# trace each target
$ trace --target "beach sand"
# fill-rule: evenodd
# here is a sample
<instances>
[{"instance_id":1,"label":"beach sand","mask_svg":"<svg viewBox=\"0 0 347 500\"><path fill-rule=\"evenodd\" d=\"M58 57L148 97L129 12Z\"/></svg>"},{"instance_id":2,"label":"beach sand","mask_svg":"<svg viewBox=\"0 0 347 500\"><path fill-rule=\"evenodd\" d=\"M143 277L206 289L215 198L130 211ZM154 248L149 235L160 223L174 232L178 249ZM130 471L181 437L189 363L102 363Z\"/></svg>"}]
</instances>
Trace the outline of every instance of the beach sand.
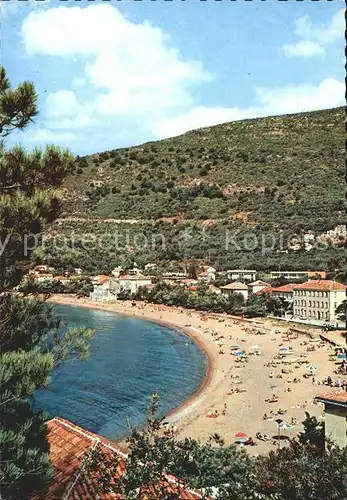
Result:
<instances>
[{"instance_id":1,"label":"beach sand","mask_svg":"<svg viewBox=\"0 0 347 500\"><path fill-rule=\"evenodd\" d=\"M334 353L334 347L328 342L310 342L308 335L301 335L287 342L284 332L288 329L283 323L277 324L268 320L254 320L260 325L269 329L268 333L261 335L248 331L252 329L257 330L254 321L237 319L225 314L206 314L180 308L138 302L124 301L100 303L65 295L54 295L49 300L59 304L87 307L115 312L157 322L180 329L196 341L208 356L209 366L207 376L199 390L187 401L170 413L167 420L178 427L178 438L191 437L206 441L211 434L218 433L228 445L234 442L236 433L243 432L255 439L255 435L258 431L271 437L277 435L276 417L288 422L295 417L299 423L291 429L280 432L293 438L302 428L301 422L305 417L305 411L318 417L323 413L323 405L313 403L314 396L322 392L337 390L337 388L312 383L312 379L303 377L307 372L307 365L295 363L288 364L281 361L273 367L266 367L267 363L272 362L281 345L293 347L293 354L285 357L289 359L297 358L317 367L316 378L317 382L330 375L335 382L339 376L333 373L336 367L333 360L329 359L329 355ZM262 355L248 355L248 362L237 362L237 356L232 355L230 346L238 345L248 353L252 351L251 346L257 344ZM258 445L246 449L252 454L262 453L278 445L272 440L266 442L257 440ZM278 403L265 402L274 394L279 398ZM228 395L231 389L242 388L245 392ZM219 414L218 418L208 418L207 414L216 410ZM263 413L269 415L271 410L274 414L273 418L263 421ZM300 378L300 383L287 382L295 377ZM279 409L286 410L285 415L275 415ZM315 351L306 351L309 346L315 346ZM281 369L293 372L281 375Z\"/></svg>"}]
</instances>

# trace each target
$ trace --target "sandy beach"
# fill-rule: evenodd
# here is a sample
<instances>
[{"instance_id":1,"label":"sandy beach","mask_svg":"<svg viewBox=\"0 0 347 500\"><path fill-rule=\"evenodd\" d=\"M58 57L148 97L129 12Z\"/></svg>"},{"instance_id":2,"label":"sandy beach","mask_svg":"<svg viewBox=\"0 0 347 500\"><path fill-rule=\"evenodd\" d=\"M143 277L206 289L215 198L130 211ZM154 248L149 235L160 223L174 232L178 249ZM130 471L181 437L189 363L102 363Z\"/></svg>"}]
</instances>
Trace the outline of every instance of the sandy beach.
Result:
<instances>
[{"instance_id":1,"label":"sandy beach","mask_svg":"<svg viewBox=\"0 0 347 500\"><path fill-rule=\"evenodd\" d=\"M332 373L336 370L333 345L327 341L319 339L319 332L311 331L312 340L309 335L287 336L288 326L282 323L277 324L268 320L242 320L222 314L206 314L174 307L137 302L134 306L131 301L121 301L114 303L100 303L65 295L54 295L49 300L55 303L100 309L158 322L181 330L194 339L205 352L208 358L208 370L206 378L197 392L169 415L168 420L177 427L179 438L192 437L205 441L212 434L217 433L229 444L234 442L236 433L243 432L255 440L258 446L246 447L251 454L261 453L276 446L278 441L271 439L264 441L255 439L257 431L271 438L277 434L276 418L280 418L287 423L298 421L291 429L281 431L283 435L292 436L302 429L301 422L305 417L305 411L318 417L323 414L323 405L313 403L314 396L322 392L337 390L337 387L331 387L321 384L323 378L331 376L334 383L347 377ZM238 346L247 353L246 361L232 353L231 346ZM290 347L291 354L278 357L280 347ZM314 379L305 376L309 373L310 364L317 368ZM264 327L268 333L262 334L257 333ZM207 416L217 411L218 416L215 418ZM343 337L336 333L334 340L341 338L341 346ZM274 396L274 402L268 401ZM265 421L264 414L268 417Z\"/></svg>"}]
</instances>

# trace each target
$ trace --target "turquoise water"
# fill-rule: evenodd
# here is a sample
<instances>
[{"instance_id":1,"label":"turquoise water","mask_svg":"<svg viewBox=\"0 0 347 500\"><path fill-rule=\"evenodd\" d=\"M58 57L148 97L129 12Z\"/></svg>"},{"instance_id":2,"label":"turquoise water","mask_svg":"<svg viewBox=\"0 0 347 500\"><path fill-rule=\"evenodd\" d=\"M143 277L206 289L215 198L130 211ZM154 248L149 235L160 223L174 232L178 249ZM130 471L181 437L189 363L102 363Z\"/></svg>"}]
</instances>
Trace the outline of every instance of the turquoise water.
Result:
<instances>
[{"instance_id":1,"label":"turquoise water","mask_svg":"<svg viewBox=\"0 0 347 500\"><path fill-rule=\"evenodd\" d=\"M78 425L111 439L120 439L129 433L127 421L136 426L141 426L145 423L148 404L151 394L156 391L160 394L162 416L166 414L185 400L199 387L206 373L207 361L204 354L195 343L181 332L150 322L103 311L69 306L60 306L56 308L59 317L68 321L68 326L89 327L97 331L91 345L90 358L86 361L73 360L65 363L54 372L49 387L35 392L34 407L48 412L51 417L58 416L68 419Z\"/></svg>"}]
</instances>

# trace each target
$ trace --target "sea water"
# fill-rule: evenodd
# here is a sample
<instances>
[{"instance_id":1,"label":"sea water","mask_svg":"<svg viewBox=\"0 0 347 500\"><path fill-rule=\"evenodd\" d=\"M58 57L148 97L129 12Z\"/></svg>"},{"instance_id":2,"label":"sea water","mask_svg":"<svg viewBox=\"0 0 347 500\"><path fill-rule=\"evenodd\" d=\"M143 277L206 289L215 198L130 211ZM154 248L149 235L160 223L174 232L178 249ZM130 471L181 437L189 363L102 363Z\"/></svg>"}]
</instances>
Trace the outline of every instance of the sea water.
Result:
<instances>
[{"instance_id":1,"label":"sea water","mask_svg":"<svg viewBox=\"0 0 347 500\"><path fill-rule=\"evenodd\" d=\"M95 336L90 345L90 356L87 361L71 360L66 362L53 372L49 386L36 392L34 396L34 408L47 411L50 417L59 416L112 440L120 439L129 434L129 425L139 427L146 423L146 414L151 395L157 391L160 396L160 416L163 416L183 402L198 389L206 374L207 362L205 354L192 340L181 332L152 322L100 310L66 306L56 306L56 314L71 327L87 327L95 330Z\"/></svg>"}]
</instances>

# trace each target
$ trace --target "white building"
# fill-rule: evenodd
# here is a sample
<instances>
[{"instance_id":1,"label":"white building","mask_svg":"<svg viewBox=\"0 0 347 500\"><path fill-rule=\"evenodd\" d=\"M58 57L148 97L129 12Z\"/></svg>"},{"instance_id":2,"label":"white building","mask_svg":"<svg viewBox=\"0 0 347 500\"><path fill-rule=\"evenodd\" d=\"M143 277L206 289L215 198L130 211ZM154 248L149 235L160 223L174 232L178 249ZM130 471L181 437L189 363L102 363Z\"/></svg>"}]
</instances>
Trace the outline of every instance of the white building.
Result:
<instances>
[{"instance_id":1,"label":"white building","mask_svg":"<svg viewBox=\"0 0 347 500\"><path fill-rule=\"evenodd\" d=\"M346 286L331 280L312 280L305 283L299 284L293 287L293 316L298 318L319 320L326 321L333 321L337 320L335 312L337 308L346 298Z\"/></svg>"},{"instance_id":2,"label":"white building","mask_svg":"<svg viewBox=\"0 0 347 500\"><path fill-rule=\"evenodd\" d=\"M228 270L226 271L228 279L232 280L236 280L241 282L248 281L255 281L257 272L256 270L236 269L234 270Z\"/></svg>"},{"instance_id":3,"label":"white building","mask_svg":"<svg viewBox=\"0 0 347 500\"><path fill-rule=\"evenodd\" d=\"M271 285L263 281L259 280L256 281L254 281L248 284L248 287L250 294L255 294L259 292L263 289Z\"/></svg>"},{"instance_id":4,"label":"white building","mask_svg":"<svg viewBox=\"0 0 347 500\"><path fill-rule=\"evenodd\" d=\"M240 282L234 282L220 287L220 288L223 294L223 295L228 296L233 295L231 294L237 293L241 294L244 298L246 301L248 298L248 286Z\"/></svg>"},{"instance_id":5,"label":"white building","mask_svg":"<svg viewBox=\"0 0 347 500\"><path fill-rule=\"evenodd\" d=\"M132 294L136 294L140 287L144 287L148 286L152 284L150 277L139 275L132 275L128 274L126 275L120 275L118 279L119 286L121 291L128 291Z\"/></svg>"},{"instance_id":6,"label":"white building","mask_svg":"<svg viewBox=\"0 0 347 500\"><path fill-rule=\"evenodd\" d=\"M94 301L110 301L117 300L117 296L120 290L119 283L110 277L106 276L98 276L93 278L93 284L94 288L92 292L90 293L89 298Z\"/></svg>"}]
</instances>

